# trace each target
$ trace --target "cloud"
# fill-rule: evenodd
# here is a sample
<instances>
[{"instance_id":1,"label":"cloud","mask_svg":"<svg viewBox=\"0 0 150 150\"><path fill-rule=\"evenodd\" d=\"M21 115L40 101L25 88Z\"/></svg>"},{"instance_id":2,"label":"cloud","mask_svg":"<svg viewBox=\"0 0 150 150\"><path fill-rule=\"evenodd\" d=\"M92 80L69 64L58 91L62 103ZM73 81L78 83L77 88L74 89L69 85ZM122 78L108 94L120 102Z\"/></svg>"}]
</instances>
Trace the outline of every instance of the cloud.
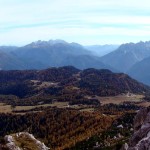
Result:
<instances>
[{"instance_id":1,"label":"cloud","mask_svg":"<svg viewBox=\"0 0 150 150\"><path fill-rule=\"evenodd\" d=\"M150 36L149 30L150 24L150 11L149 9L150 1L146 0L128 0L124 1L112 0L75 0L77 1L71 0L25 0L27 1L21 0L0 0L0 44L16 44L18 45L25 44L32 41L41 39L42 40L54 39L57 38L87 44L100 42L96 44L107 42L105 43L118 43L126 41L149 40Z\"/></svg>"}]
</instances>

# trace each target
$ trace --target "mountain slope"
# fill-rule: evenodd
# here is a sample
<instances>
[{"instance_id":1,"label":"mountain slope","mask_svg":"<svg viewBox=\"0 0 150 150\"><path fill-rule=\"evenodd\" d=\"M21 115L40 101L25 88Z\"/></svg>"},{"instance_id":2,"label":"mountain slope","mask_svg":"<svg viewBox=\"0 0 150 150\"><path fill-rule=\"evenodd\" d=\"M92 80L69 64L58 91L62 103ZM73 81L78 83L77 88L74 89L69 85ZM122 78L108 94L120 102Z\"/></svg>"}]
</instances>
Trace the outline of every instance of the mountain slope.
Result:
<instances>
[{"instance_id":1,"label":"mountain slope","mask_svg":"<svg viewBox=\"0 0 150 150\"><path fill-rule=\"evenodd\" d=\"M56 67L67 66L69 65L74 66L80 69L92 68L105 69L109 69L113 71L117 71L108 65L106 65L100 61L100 58L93 55L92 52L89 51L79 44L75 43L68 43L62 40L51 40L49 41L40 41L34 42L23 47L18 48L14 51L11 52L11 55L23 61L26 65L26 69L45 69L51 67Z\"/></svg>"},{"instance_id":2,"label":"mountain slope","mask_svg":"<svg viewBox=\"0 0 150 150\"><path fill-rule=\"evenodd\" d=\"M117 70L116 70L112 67L108 65L106 65L102 62L101 62L99 57L87 55L82 55L80 56L69 56L65 59L62 62L62 66L66 66L68 65L73 66L80 69L94 68L97 69L108 69L112 71L117 72Z\"/></svg>"},{"instance_id":3,"label":"mountain slope","mask_svg":"<svg viewBox=\"0 0 150 150\"><path fill-rule=\"evenodd\" d=\"M76 43L68 43L62 40L51 40L49 41L40 41L34 42L22 47L11 47L4 46L0 47L0 59L1 57L0 64L0 68L3 70L13 70L36 69L45 69L51 67L56 67L67 66L69 65L77 67L79 69L95 68L98 69L108 69L114 72L128 72L132 66L144 59L150 56L150 42L141 42L134 44L135 43L124 44L120 46L117 50L110 53L100 58L101 57L94 56L94 54L90 51L86 49L81 45ZM107 50L107 44L106 47L104 45L104 49L106 48Z\"/></svg>"},{"instance_id":4,"label":"mountain slope","mask_svg":"<svg viewBox=\"0 0 150 150\"><path fill-rule=\"evenodd\" d=\"M51 40L47 42L45 41L40 41L34 42L30 44L20 48L16 51L12 53L24 61L29 63L31 67L31 69L38 69L50 67L54 67L63 66L62 62L68 57L74 55L72 56L87 55L91 55L91 53L85 49L80 45L75 43L68 43L64 41L53 41ZM40 68L39 66L38 68L38 64L41 64Z\"/></svg>"},{"instance_id":5,"label":"mountain slope","mask_svg":"<svg viewBox=\"0 0 150 150\"><path fill-rule=\"evenodd\" d=\"M18 47L14 46L0 46L0 51L7 53L9 53L18 49Z\"/></svg>"},{"instance_id":6,"label":"mountain slope","mask_svg":"<svg viewBox=\"0 0 150 150\"><path fill-rule=\"evenodd\" d=\"M141 93L148 92L149 90L149 88L142 84L131 78L127 75L122 73L112 73L111 71L107 70L100 70L92 69L88 69L81 72L81 76L80 85L81 89L86 89L87 92L91 94L94 94L102 96L113 95L118 95L120 94L129 92L134 93Z\"/></svg>"},{"instance_id":7,"label":"mountain slope","mask_svg":"<svg viewBox=\"0 0 150 150\"><path fill-rule=\"evenodd\" d=\"M121 71L122 72L126 72L136 63L140 61L149 56L150 56L150 42L141 42L134 44L135 43L130 43L121 45L117 50L110 53L106 55L101 58L102 62L111 66L116 69Z\"/></svg>"},{"instance_id":8,"label":"mountain slope","mask_svg":"<svg viewBox=\"0 0 150 150\"><path fill-rule=\"evenodd\" d=\"M16 69L22 70L26 68L26 65L20 60L14 56L10 54L5 53L1 51L0 52L0 69L3 70L18 70Z\"/></svg>"},{"instance_id":9,"label":"mountain slope","mask_svg":"<svg viewBox=\"0 0 150 150\"><path fill-rule=\"evenodd\" d=\"M139 81L144 83L145 84L150 85L150 57L149 57L147 58L146 58L143 60L135 64L128 72L129 75Z\"/></svg>"},{"instance_id":10,"label":"mountain slope","mask_svg":"<svg viewBox=\"0 0 150 150\"><path fill-rule=\"evenodd\" d=\"M49 148L50 146L50 150L64 150L69 149L73 146L78 142L85 140L91 136L103 131L110 127L113 120L112 117L108 116L103 116L101 113L97 112L81 112L77 110L70 109L61 108L63 109L51 108L47 108L42 111L34 113L28 113L24 115L20 114L0 114L0 137L4 136L6 134L15 133L21 131L25 131L27 130L31 133L37 138L41 141L45 143ZM25 135L23 139L19 135L15 142L16 144L20 144L20 147L25 150L48 150L45 146L39 142L35 144L35 139L33 142L33 138L30 138L31 135L27 134L27 138ZM38 149L39 146L44 146L46 149ZM29 143L31 144L33 145L29 145ZM10 149L13 150L15 149Z\"/></svg>"},{"instance_id":11,"label":"mountain slope","mask_svg":"<svg viewBox=\"0 0 150 150\"><path fill-rule=\"evenodd\" d=\"M44 94L45 95L59 95L62 100L65 94L70 94L67 96L69 99L69 95L88 95L109 96L117 95L128 92L142 94L146 92L149 92L149 87L137 82L137 81L131 78L127 75L123 74L114 73L108 70L87 69L82 71L77 69L73 67L62 67L60 68L52 68L44 70L39 71L35 70L17 71L0 71L0 94L7 95L15 95L22 98L33 97L37 95L39 96ZM75 93L74 89L78 89ZM69 91L67 90L70 89Z\"/></svg>"}]
</instances>

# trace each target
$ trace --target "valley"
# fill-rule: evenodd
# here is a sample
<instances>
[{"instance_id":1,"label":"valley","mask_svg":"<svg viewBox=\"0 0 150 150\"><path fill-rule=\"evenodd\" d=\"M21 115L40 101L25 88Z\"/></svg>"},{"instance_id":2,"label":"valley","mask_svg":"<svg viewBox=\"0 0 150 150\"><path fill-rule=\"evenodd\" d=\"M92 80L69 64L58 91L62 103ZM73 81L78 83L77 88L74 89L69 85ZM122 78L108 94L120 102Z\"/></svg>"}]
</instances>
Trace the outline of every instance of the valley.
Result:
<instances>
[{"instance_id":1,"label":"valley","mask_svg":"<svg viewBox=\"0 0 150 150\"><path fill-rule=\"evenodd\" d=\"M0 71L0 126L2 127L0 130L0 138L1 144L4 136L9 134L11 135L20 132L28 132L34 135L39 140L43 142L48 147L53 150L82 149L108 149L114 147L114 150L119 146L128 141L129 138L132 133L132 126L134 117L139 109L143 108L145 104L150 104L149 97L150 87L138 82L127 75L122 73L114 73L109 70L103 69L90 69L80 70L71 66L65 66L67 67L52 68L41 70L26 70L22 71L18 70L10 71ZM23 148L24 144L19 145Z\"/></svg>"},{"instance_id":2,"label":"valley","mask_svg":"<svg viewBox=\"0 0 150 150\"><path fill-rule=\"evenodd\" d=\"M14 0L0 0L0 150L150 150L150 30L150 0L128 0L124 1L114 0Z\"/></svg>"},{"instance_id":3,"label":"valley","mask_svg":"<svg viewBox=\"0 0 150 150\"><path fill-rule=\"evenodd\" d=\"M43 104L24 106L20 106L18 105L14 106L8 105L5 103L0 103L0 113L17 113L22 112L20 113L26 112L24 113L31 112L36 112L36 108L38 111L38 107L39 109L50 108L68 108L77 110L82 111L92 112L96 110L98 106L98 105L90 105L86 104L86 102L85 100L85 104L72 104L68 101L64 101L66 102L53 102L49 104ZM125 95L122 95L118 96L102 97L96 96L95 98L99 100L101 106L104 106L110 104L120 105L126 103L130 103L135 105L136 106L143 106L147 107L150 106L150 102L143 100L144 96L145 95L134 95L133 97L129 97ZM89 99L92 100L92 99L93 98Z\"/></svg>"},{"instance_id":4,"label":"valley","mask_svg":"<svg viewBox=\"0 0 150 150\"><path fill-rule=\"evenodd\" d=\"M142 74L134 69L142 70L139 68L143 62L145 67L148 67L148 58L145 58L150 55L149 50L149 42L130 43L117 46L109 45L103 46L110 52L103 56L98 56L97 46L85 47L76 43L70 43L60 40L49 41L39 41L31 43L23 47L0 47L1 68L0 73L0 127L0 147L6 148L6 141L4 141L4 136L9 135L14 137L16 146L23 149L27 148L32 150L36 148L40 150L35 144L30 148L33 141L29 138L30 143L18 140L13 136L21 133L26 134L30 133L38 140L42 142L49 148L53 150L83 150L88 149L95 150L119 150L124 143L128 143L129 139L133 133L133 126L134 118L139 110L150 106L150 87L142 83L149 84L146 73L143 69L144 80L139 76ZM94 54L90 49L96 48ZM126 72L130 75L125 74ZM8 60L6 64L6 59Z\"/></svg>"}]
</instances>

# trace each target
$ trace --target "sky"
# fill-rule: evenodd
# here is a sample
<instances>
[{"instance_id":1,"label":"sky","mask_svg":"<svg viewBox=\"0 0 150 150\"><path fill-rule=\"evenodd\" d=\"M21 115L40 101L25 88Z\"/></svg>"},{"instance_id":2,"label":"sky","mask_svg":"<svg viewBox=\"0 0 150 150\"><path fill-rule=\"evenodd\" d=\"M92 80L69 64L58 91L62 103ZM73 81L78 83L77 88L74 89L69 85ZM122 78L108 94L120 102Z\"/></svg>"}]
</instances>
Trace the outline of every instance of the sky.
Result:
<instances>
[{"instance_id":1,"label":"sky","mask_svg":"<svg viewBox=\"0 0 150 150\"><path fill-rule=\"evenodd\" d=\"M97 45L110 44L120 44L129 42L150 41L150 0L0 0L0 45L14 45L21 46L29 43L35 41L40 40L61 39L65 40L69 42L76 42L85 45L92 45L99 44Z\"/></svg>"}]
</instances>

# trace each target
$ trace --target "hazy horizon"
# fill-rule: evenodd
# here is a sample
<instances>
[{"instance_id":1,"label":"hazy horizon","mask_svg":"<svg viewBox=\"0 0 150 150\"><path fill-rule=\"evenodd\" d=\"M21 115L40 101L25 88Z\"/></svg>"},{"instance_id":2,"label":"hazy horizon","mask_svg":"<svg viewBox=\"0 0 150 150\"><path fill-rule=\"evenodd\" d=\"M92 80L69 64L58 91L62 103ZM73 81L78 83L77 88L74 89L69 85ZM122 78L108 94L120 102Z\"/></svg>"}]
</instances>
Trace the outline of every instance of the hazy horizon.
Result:
<instances>
[{"instance_id":1,"label":"hazy horizon","mask_svg":"<svg viewBox=\"0 0 150 150\"><path fill-rule=\"evenodd\" d=\"M116 44L114 43L108 43L100 44L102 43L95 44L91 44L93 43L85 45L81 43L79 43L75 41L67 41L63 39L54 39L42 40L40 39L36 41L32 41L24 44L17 44L19 45L15 44L17 45L8 44L4 44L0 45L1 46L5 46L3 47L8 46L12 47L10 46L14 47L12 46L19 47L26 46L27 45L35 42L35 43L39 41L43 42L47 42L52 40L53 41L61 40L62 41L66 42L70 44L73 43L80 44L80 45L85 47L92 46L108 46L106 45L110 46L108 45L112 46L110 45L114 46L112 45L117 46L119 46L123 44L125 44L134 43L134 44L142 42L150 42L150 40L145 41L141 40L136 42L128 41L130 42Z\"/></svg>"},{"instance_id":2,"label":"hazy horizon","mask_svg":"<svg viewBox=\"0 0 150 150\"><path fill-rule=\"evenodd\" d=\"M119 45L125 43L133 42L136 43L140 41L150 41L150 21L149 17L150 13L149 7L150 1L146 0L134 0L130 1L106 0L105 1L99 0L75 0L77 1L69 0L57 0L53 1L47 0L28 0L24 1L16 0L6 0L4 1L0 0L0 19L0 45L9 45L22 46L37 40L42 40L46 41L52 39L60 39L64 40L68 42L75 42L84 45L96 45L115 44Z\"/></svg>"}]
</instances>

